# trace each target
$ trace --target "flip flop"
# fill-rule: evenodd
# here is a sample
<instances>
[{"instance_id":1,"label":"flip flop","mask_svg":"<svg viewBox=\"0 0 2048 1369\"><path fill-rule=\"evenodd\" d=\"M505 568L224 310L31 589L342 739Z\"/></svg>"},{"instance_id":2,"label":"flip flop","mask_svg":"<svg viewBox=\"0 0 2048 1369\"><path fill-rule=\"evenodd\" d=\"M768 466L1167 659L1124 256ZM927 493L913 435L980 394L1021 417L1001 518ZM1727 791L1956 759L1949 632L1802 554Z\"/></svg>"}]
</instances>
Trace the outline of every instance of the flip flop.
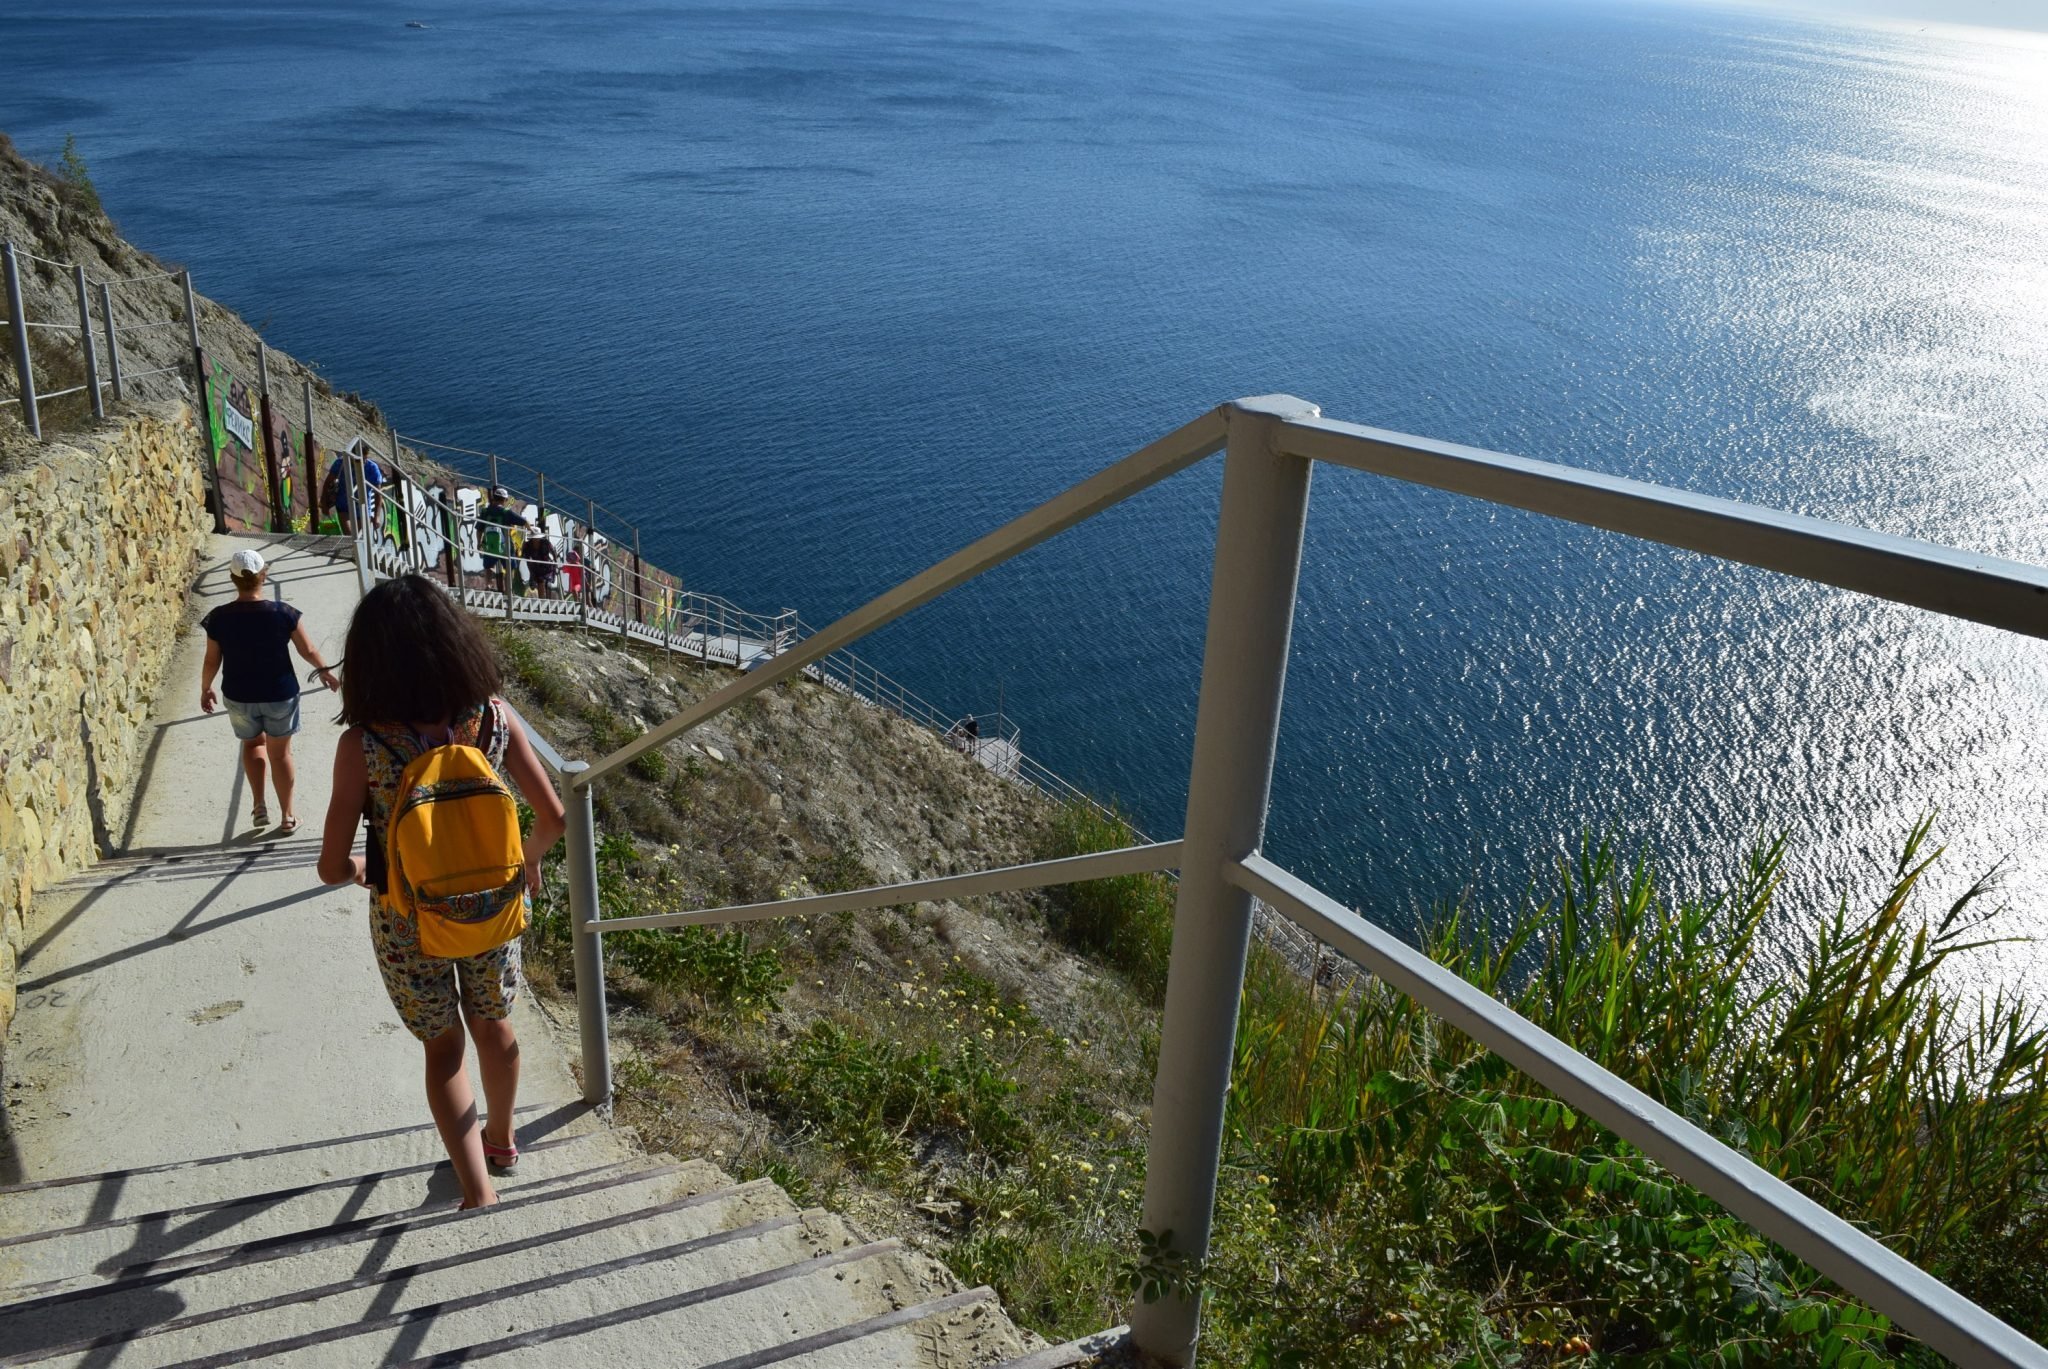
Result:
<instances>
[{"instance_id":1,"label":"flip flop","mask_svg":"<svg viewBox=\"0 0 2048 1369\"><path fill-rule=\"evenodd\" d=\"M520 1157L516 1144L505 1147L498 1147L486 1139L482 1142L487 1164L491 1169L502 1172L509 1171L515 1168Z\"/></svg>"}]
</instances>

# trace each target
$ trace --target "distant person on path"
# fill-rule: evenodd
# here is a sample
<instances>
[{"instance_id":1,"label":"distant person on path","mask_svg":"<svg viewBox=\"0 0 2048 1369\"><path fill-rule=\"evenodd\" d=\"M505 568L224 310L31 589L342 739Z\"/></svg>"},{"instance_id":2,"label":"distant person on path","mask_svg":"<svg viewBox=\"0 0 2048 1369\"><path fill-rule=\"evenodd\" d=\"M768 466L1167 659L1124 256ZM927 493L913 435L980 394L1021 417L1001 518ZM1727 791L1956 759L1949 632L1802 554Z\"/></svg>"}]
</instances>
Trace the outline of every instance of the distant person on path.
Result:
<instances>
[{"instance_id":1,"label":"distant person on path","mask_svg":"<svg viewBox=\"0 0 2048 1369\"><path fill-rule=\"evenodd\" d=\"M513 592L509 558L514 549L512 538L513 529L523 527L524 519L507 505L508 491L502 487L496 487L490 492L487 507L479 513L479 522L494 526L497 531L483 531L484 563L487 574L504 573L507 595Z\"/></svg>"},{"instance_id":2,"label":"distant person on path","mask_svg":"<svg viewBox=\"0 0 2048 1369\"><path fill-rule=\"evenodd\" d=\"M348 451L336 455L323 482L322 499L323 507L333 512L344 536L353 536L356 501L350 467L354 459ZM388 478L375 458L365 453L362 457L365 484L372 488L384 487L388 482Z\"/></svg>"},{"instance_id":3,"label":"distant person on path","mask_svg":"<svg viewBox=\"0 0 2048 1369\"><path fill-rule=\"evenodd\" d=\"M230 557L229 572L238 594L235 600L212 609L200 622L209 639L202 670L200 704L208 715L223 703L241 748L243 771L253 797L253 821L258 828L270 826L266 798L267 779L274 780L280 811L279 833L290 834L300 823L292 805L296 771L290 750L292 737L300 727L299 686L286 646L293 648L315 669L328 689L338 688L336 679L311 641L299 610L282 601L262 597L268 569L260 552L243 548ZM221 695L213 689L216 676L221 676Z\"/></svg>"},{"instance_id":4,"label":"distant person on path","mask_svg":"<svg viewBox=\"0 0 2048 1369\"><path fill-rule=\"evenodd\" d=\"M550 597L557 570L556 552L552 541L538 524L528 522L521 552L527 564L530 579L543 597Z\"/></svg>"},{"instance_id":5,"label":"distant person on path","mask_svg":"<svg viewBox=\"0 0 2048 1369\"><path fill-rule=\"evenodd\" d=\"M497 694L500 679L491 650L473 619L432 582L416 574L381 583L361 600L346 638L341 719L350 725L339 741L318 869L322 881L370 886L370 940L391 1004L425 1051L425 1082L429 1107L462 1189L464 1209L496 1203L490 1170L509 1170L518 1160L514 1123L520 1053L509 1014L522 982L518 936L486 950L459 958L430 955L421 943L435 912L407 916L396 885L420 878L409 855L404 872L387 869L387 843L401 776L414 761L436 748L474 748L534 809L533 827L524 845L524 890L538 893L540 859L564 831L564 809L525 736ZM465 1065L464 1023L476 1045L489 1118L481 1128ZM368 818L368 857L352 855L358 824ZM459 795L437 795L437 813L451 801L470 802ZM444 840L438 827L427 846L429 853Z\"/></svg>"}]
</instances>

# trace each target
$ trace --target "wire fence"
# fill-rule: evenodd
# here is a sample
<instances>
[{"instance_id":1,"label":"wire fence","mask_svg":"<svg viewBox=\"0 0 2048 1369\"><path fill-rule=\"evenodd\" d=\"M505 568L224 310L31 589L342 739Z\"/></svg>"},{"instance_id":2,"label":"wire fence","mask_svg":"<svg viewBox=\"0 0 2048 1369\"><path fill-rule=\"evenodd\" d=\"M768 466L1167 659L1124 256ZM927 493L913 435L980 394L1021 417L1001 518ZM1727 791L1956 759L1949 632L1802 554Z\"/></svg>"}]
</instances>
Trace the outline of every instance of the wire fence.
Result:
<instances>
[{"instance_id":1,"label":"wire fence","mask_svg":"<svg viewBox=\"0 0 2048 1369\"><path fill-rule=\"evenodd\" d=\"M184 369L185 362L124 374L120 334L183 326L190 332L196 375L199 340L188 277L180 271L156 271L135 276L94 279L82 264L41 257L9 242L0 243L0 271L4 271L6 319L0 322L8 330L23 422L32 437L43 437L43 404L79 393L88 394L91 417L104 420L108 395L120 403L129 384L144 378ZM115 290L181 277L186 280L184 316L117 324L113 303ZM24 264L49 266L70 276L76 313L60 319L29 317L22 277ZM75 339L76 363L84 376L78 383L39 389L36 337L39 333L69 334ZM71 364L69 353L44 351L43 368ZM94 321L94 303L98 305L98 328Z\"/></svg>"}]
</instances>

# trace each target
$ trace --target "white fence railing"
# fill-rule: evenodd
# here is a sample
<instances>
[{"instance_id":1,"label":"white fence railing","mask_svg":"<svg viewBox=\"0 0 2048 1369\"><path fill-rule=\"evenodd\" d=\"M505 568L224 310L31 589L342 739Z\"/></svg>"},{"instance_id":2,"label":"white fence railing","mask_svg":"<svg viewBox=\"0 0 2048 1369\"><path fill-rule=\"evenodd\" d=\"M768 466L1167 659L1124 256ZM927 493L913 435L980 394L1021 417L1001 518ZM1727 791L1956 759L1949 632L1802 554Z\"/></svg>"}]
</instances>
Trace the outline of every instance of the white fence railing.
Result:
<instances>
[{"instance_id":1,"label":"white fence railing","mask_svg":"<svg viewBox=\"0 0 2048 1369\"><path fill-rule=\"evenodd\" d=\"M1148 870L1179 870L1175 926L1151 1122L1143 1222L1178 1254L1198 1263L1208 1252L1236 1016L1258 901L1446 1019L1941 1353L1963 1364L2048 1367L2043 1347L1484 993L1261 856L1313 466L1339 465L1716 556L2039 637L2048 637L2048 570L1673 489L1323 419L1311 404L1280 396L1238 401L1201 416L795 644L565 780L586 1094L594 1103L610 1096L599 938L605 930L700 925L842 911L1062 884ZM782 679L811 670L869 632L1227 446L1186 822L1181 840L1066 859L775 902L606 920L597 901L591 792L608 773ZM1130 1336L1140 1350L1167 1365L1192 1361L1198 1317L1194 1298L1171 1294L1133 1308Z\"/></svg>"}]
</instances>

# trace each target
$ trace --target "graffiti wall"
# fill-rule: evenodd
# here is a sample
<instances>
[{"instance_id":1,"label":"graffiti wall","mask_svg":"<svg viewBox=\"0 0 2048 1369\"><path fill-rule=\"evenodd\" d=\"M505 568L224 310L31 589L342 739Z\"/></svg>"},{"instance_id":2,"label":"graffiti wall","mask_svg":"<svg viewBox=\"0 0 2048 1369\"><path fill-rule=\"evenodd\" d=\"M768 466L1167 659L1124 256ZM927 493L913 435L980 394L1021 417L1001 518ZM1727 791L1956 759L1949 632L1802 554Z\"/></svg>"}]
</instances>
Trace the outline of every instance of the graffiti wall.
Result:
<instances>
[{"instance_id":1,"label":"graffiti wall","mask_svg":"<svg viewBox=\"0 0 2048 1369\"><path fill-rule=\"evenodd\" d=\"M270 492L267 465L259 447L257 426L261 403L252 386L234 375L225 365L207 356L206 405L223 515L229 528L241 531L268 531L271 527Z\"/></svg>"}]
</instances>

